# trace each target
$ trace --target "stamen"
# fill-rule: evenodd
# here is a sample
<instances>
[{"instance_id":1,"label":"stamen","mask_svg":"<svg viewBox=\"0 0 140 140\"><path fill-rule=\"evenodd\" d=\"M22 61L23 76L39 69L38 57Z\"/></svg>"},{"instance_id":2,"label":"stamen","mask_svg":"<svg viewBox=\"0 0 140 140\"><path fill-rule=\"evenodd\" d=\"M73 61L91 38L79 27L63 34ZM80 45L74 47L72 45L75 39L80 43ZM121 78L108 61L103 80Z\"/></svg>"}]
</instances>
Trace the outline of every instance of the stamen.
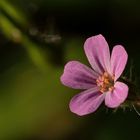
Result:
<instances>
[{"instance_id":1,"label":"stamen","mask_svg":"<svg viewBox=\"0 0 140 140\"><path fill-rule=\"evenodd\" d=\"M104 73L101 77L100 75L96 81L97 85L102 93L109 91L111 91L111 93L114 89L114 76L111 76L109 73L105 72Z\"/></svg>"}]
</instances>

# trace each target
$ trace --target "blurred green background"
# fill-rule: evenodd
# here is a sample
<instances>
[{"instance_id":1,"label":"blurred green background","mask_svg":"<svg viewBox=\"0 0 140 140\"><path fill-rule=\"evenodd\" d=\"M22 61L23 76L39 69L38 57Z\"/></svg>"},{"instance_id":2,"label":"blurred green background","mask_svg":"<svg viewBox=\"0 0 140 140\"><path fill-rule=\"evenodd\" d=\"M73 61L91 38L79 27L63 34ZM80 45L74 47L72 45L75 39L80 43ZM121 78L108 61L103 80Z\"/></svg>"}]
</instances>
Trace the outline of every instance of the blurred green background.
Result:
<instances>
[{"instance_id":1,"label":"blurred green background","mask_svg":"<svg viewBox=\"0 0 140 140\"><path fill-rule=\"evenodd\" d=\"M52 0L0 0L0 140L83 140L126 140L138 139L140 136L140 118L134 110L126 109L125 111L120 109L115 113L102 107L95 113L83 117L79 117L69 111L69 102L72 96L81 91L78 90L73 90L63 86L60 82L60 77L63 71L65 63L71 60L78 60L83 63L88 64L86 57L84 53L83 46L85 39L91 36L99 34L103 34L112 48L115 44L120 44L124 45L129 55L129 60L133 59L136 72L137 74L140 69L139 59L140 45L140 1L136 0ZM140 77L138 74L134 76Z\"/></svg>"}]
</instances>

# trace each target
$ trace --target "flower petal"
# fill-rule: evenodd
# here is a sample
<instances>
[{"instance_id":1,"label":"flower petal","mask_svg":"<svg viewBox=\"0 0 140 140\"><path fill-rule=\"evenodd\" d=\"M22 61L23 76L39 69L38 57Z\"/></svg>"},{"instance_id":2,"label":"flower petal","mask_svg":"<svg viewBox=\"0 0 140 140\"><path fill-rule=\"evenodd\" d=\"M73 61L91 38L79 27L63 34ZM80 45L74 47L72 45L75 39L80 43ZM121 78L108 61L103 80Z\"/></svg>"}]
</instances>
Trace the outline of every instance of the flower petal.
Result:
<instances>
[{"instance_id":1,"label":"flower petal","mask_svg":"<svg viewBox=\"0 0 140 140\"><path fill-rule=\"evenodd\" d=\"M106 106L107 106L111 108L115 108L119 106L120 104L124 102L127 97L128 93L128 86L125 84L121 82L116 82L114 86L116 88L112 91L114 92L108 92L106 93L105 102Z\"/></svg>"},{"instance_id":2,"label":"flower petal","mask_svg":"<svg viewBox=\"0 0 140 140\"><path fill-rule=\"evenodd\" d=\"M91 69L85 65L80 63L81 62L75 61L71 61L67 63L64 69L64 72L62 76L61 77L61 82L65 85L72 88L77 89L87 89L97 86L96 84L96 80L98 76L98 74L96 73Z\"/></svg>"},{"instance_id":3,"label":"flower petal","mask_svg":"<svg viewBox=\"0 0 140 140\"><path fill-rule=\"evenodd\" d=\"M97 109L103 101L105 97L105 94L101 94L103 93L99 92L99 89L97 88L91 88L93 89L89 89L80 93L81 94L78 94L71 99L70 103L69 107L70 105L70 110L74 113L81 116L84 115L91 113L97 110Z\"/></svg>"},{"instance_id":4,"label":"flower petal","mask_svg":"<svg viewBox=\"0 0 140 140\"><path fill-rule=\"evenodd\" d=\"M109 73L111 72L110 68L111 70L110 63L110 53L108 45L105 39L102 35L98 35L91 37L86 40L84 46L85 52L87 57L89 61L89 62L94 70L100 74L101 74L105 71L109 72Z\"/></svg>"},{"instance_id":5,"label":"flower petal","mask_svg":"<svg viewBox=\"0 0 140 140\"><path fill-rule=\"evenodd\" d=\"M123 71L126 65L128 57L127 53L124 48L124 47L120 45L116 45L113 49L111 57L111 64L112 72L115 76L115 80L117 80L119 78Z\"/></svg>"}]
</instances>

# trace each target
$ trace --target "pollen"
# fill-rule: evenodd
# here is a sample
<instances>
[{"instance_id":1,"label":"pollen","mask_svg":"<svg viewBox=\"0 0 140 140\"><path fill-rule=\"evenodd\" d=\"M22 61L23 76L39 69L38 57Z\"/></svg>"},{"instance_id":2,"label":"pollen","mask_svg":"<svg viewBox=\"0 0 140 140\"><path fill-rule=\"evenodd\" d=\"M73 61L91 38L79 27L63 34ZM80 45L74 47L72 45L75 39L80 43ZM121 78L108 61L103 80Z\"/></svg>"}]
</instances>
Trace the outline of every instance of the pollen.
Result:
<instances>
[{"instance_id":1,"label":"pollen","mask_svg":"<svg viewBox=\"0 0 140 140\"><path fill-rule=\"evenodd\" d=\"M114 89L114 76L112 76L108 73L106 72L105 71L101 77L100 75L96 81L97 85L98 86L100 91L103 93L109 91L113 91Z\"/></svg>"}]
</instances>

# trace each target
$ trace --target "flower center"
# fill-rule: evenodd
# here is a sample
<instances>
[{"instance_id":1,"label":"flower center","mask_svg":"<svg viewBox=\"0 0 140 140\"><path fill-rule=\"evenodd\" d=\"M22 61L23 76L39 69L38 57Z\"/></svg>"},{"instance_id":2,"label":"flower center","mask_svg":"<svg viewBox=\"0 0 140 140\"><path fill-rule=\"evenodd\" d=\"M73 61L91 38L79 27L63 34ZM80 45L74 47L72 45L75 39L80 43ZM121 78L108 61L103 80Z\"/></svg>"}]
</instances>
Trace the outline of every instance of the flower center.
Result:
<instances>
[{"instance_id":1,"label":"flower center","mask_svg":"<svg viewBox=\"0 0 140 140\"><path fill-rule=\"evenodd\" d=\"M112 76L106 72L105 71L101 77L100 75L96 81L97 85L102 93L109 91L113 91L114 87L114 76Z\"/></svg>"}]
</instances>

